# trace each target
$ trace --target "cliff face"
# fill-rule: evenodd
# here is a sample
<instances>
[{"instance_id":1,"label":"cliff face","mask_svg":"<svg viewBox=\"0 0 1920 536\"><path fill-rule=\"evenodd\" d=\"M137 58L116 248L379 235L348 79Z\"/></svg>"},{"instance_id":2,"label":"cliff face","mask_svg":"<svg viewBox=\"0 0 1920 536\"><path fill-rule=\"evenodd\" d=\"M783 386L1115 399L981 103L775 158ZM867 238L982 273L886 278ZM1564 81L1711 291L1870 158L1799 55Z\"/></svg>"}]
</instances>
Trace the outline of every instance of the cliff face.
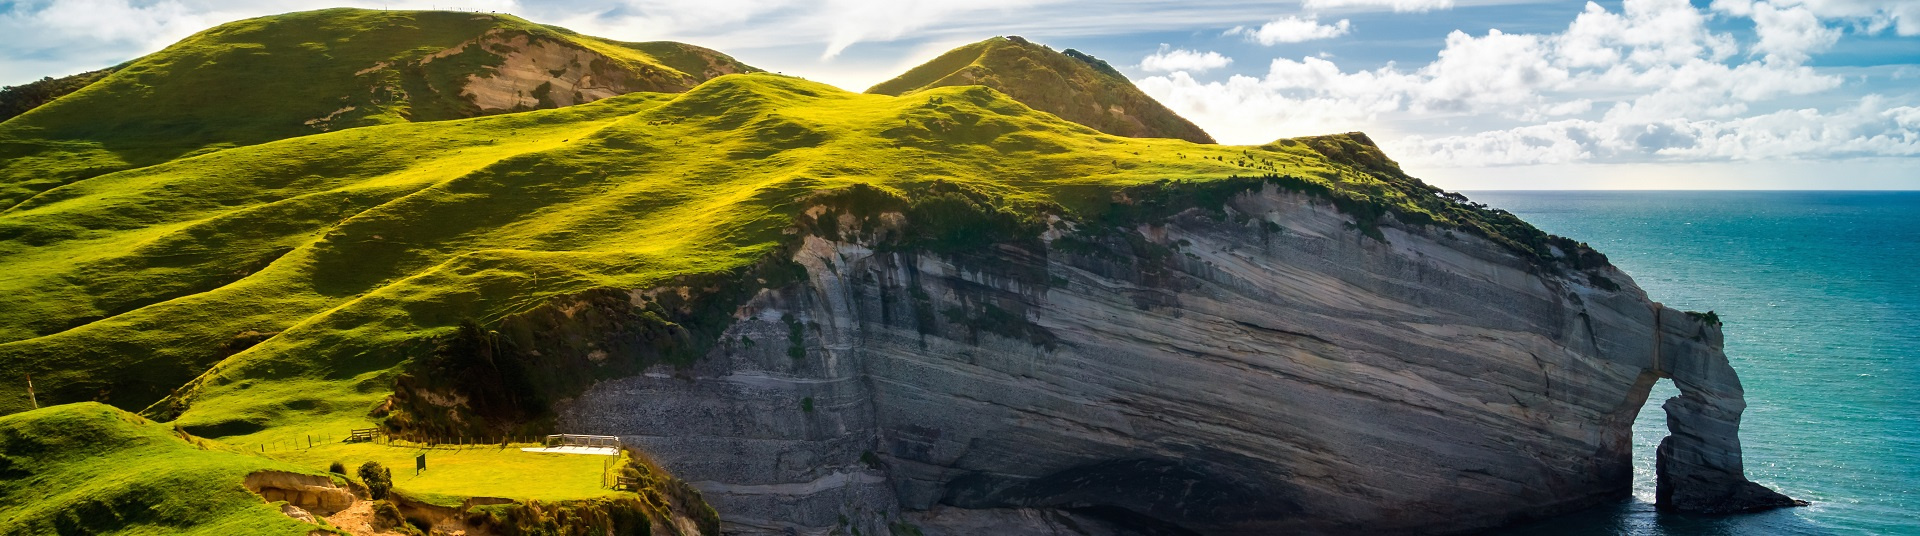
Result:
<instances>
[{"instance_id":1,"label":"cliff face","mask_svg":"<svg viewBox=\"0 0 1920 536\"><path fill-rule=\"evenodd\" d=\"M1481 238L1382 220L1383 242L1356 232L1353 219L1322 200L1269 187L1232 198L1222 219L1195 210L1121 236L1070 236L1057 225L1043 251L1010 246L960 255L931 255L809 235L793 257L810 274L805 283L762 293L740 308L722 341L697 365L601 383L560 406L560 427L570 432L619 435L701 489L731 527L743 533L823 533L849 525L871 533L905 522L932 534L1175 533L1237 534L1452 533L1563 512L1624 496L1630 485L1630 425L1657 378L1672 377L1685 394L1667 403L1674 435L1660 448L1662 506L1696 511L1733 511L1790 502L1742 477L1737 434L1741 391L1712 324L1654 303L1624 274L1602 267L1610 288L1547 271Z\"/></svg>"}]
</instances>

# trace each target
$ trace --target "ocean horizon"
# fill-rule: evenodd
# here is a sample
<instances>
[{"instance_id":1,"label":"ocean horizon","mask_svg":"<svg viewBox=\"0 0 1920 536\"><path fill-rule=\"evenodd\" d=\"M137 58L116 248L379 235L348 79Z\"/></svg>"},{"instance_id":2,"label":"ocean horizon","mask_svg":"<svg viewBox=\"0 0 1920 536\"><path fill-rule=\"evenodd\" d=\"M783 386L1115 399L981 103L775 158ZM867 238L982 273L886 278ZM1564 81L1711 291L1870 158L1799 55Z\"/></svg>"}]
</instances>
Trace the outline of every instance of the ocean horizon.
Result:
<instances>
[{"instance_id":1,"label":"ocean horizon","mask_svg":"<svg viewBox=\"0 0 1920 536\"><path fill-rule=\"evenodd\" d=\"M1635 279L1652 299L1683 310L1714 311L1723 319L1727 354L1740 375L1748 403L1741 430L1747 477L1793 497L1813 502L1808 507L1723 517L1666 514L1653 508L1653 449L1667 433L1661 403L1678 393L1667 379L1657 385L1634 425L1635 490L1630 500L1489 533L1500 536L1723 535L1920 535L1920 401L1920 249L1920 191L1672 190L1464 191L1470 199L1512 212L1545 231L1587 242Z\"/></svg>"}]
</instances>

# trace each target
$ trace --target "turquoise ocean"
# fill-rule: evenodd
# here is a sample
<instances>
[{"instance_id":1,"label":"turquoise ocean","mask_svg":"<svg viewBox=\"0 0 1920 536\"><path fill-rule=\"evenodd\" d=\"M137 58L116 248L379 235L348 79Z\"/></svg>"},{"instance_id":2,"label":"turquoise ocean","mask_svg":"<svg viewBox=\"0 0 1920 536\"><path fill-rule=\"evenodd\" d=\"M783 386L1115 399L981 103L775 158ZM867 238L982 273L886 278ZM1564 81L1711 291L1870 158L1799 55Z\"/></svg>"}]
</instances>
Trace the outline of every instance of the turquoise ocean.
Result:
<instances>
[{"instance_id":1,"label":"turquoise ocean","mask_svg":"<svg viewBox=\"0 0 1920 536\"><path fill-rule=\"evenodd\" d=\"M1748 478L1812 503L1810 507L1718 518L1663 514L1653 508L1653 449L1666 433L1661 402L1678 394L1667 380L1658 385L1635 425L1635 494L1630 500L1494 533L1500 536L1731 535L1920 535L1920 192L1467 192L1470 199L1512 212L1544 230L1590 243L1633 277L1653 299L1684 310L1716 311L1723 320L1727 351L1744 384L1748 404L1741 430Z\"/></svg>"}]
</instances>

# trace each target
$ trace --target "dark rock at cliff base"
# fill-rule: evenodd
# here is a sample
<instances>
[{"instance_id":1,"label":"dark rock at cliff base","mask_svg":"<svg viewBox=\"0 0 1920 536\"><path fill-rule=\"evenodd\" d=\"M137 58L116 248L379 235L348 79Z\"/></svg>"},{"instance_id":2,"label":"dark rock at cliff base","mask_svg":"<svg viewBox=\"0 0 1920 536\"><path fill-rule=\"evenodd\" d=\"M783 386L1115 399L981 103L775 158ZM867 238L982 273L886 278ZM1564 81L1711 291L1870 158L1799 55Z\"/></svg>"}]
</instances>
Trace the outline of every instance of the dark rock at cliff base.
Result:
<instances>
[{"instance_id":1,"label":"dark rock at cliff base","mask_svg":"<svg viewBox=\"0 0 1920 536\"><path fill-rule=\"evenodd\" d=\"M1656 503L1659 509L1677 512L1716 515L1750 513L1779 508L1807 506L1807 501L1793 499L1766 487L1746 480L1742 475L1737 477L1718 472L1684 473L1679 471L1673 446L1676 436L1670 436L1662 440L1658 450Z\"/></svg>"}]
</instances>

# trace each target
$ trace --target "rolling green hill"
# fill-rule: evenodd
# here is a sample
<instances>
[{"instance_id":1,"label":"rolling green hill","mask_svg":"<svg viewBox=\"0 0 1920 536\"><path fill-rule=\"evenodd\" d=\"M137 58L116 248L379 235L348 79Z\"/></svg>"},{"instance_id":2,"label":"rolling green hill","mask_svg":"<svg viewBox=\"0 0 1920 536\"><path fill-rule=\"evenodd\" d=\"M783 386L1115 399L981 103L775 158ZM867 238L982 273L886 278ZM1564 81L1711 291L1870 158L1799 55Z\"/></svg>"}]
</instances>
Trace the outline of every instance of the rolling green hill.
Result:
<instances>
[{"instance_id":1,"label":"rolling green hill","mask_svg":"<svg viewBox=\"0 0 1920 536\"><path fill-rule=\"evenodd\" d=\"M383 125L270 142L105 175L58 188L0 214L0 289L22 304L0 312L0 373L36 375L45 401L103 400L128 409L146 408L185 383L181 394L155 410L206 436L247 436L285 427L370 425L368 411L391 391L396 367L466 319L486 325L561 297L599 289L645 288L678 276L728 273L774 252L811 194L858 184L912 196L936 185L955 185L1034 210L1049 206L1086 216L1108 206L1115 190L1170 180L1220 180L1236 174L1284 173L1334 194L1396 207L1451 225L1464 221L1432 188L1403 177L1361 137L1341 136L1242 148L1109 136L1030 108L996 91L980 86L937 88L900 97L856 94L794 78L764 74L723 76L683 94L633 94L565 108L442 122ZM22 393L9 392L0 406L16 412L27 403Z\"/></svg>"},{"instance_id":2,"label":"rolling green hill","mask_svg":"<svg viewBox=\"0 0 1920 536\"><path fill-rule=\"evenodd\" d=\"M1105 199L1099 190L1171 179L1216 178L1257 171L1249 153L1300 174L1372 180L1330 165L1305 145L1241 148L1113 137L1040 113L985 87L940 88L900 98L858 94L775 74L721 77L681 95L635 94L559 109L453 121L368 127L237 148L89 179L56 189L0 214L1 288L26 305L0 314L0 364L9 373L35 373L47 401L102 399L127 408L142 408L205 372L187 391L181 422L210 435L243 434L312 418L367 420L366 412L390 391L393 367L466 318L486 323L557 297L599 288L642 288L678 275L720 273L748 265L776 247L808 194L860 183L909 192L942 180L1032 204ZM16 410L26 401L14 393L3 403Z\"/></svg>"},{"instance_id":3,"label":"rolling green hill","mask_svg":"<svg viewBox=\"0 0 1920 536\"><path fill-rule=\"evenodd\" d=\"M678 92L718 75L756 70L714 51L673 42L625 43L590 37L504 15L447 12L383 11L342 8L250 19L217 26L125 65L78 90L0 123L0 208L12 206L44 191L80 179L227 148L361 126L469 117L489 113L555 107L633 91Z\"/></svg>"},{"instance_id":4,"label":"rolling green hill","mask_svg":"<svg viewBox=\"0 0 1920 536\"><path fill-rule=\"evenodd\" d=\"M0 417L0 505L0 534L305 534L316 527L291 519L241 485L244 477L264 469L308 474L312 471L183 434L167 426L97 403L59 406Z\"/></svg>"},{"instance_id":5,"label":"rolling green hill","mask_svg":"<svg viewBox=\"0 0 1920 536\"><path fill-rule=\"evenodd\" d=\"M938 87L985 85L1028 105L1109 134L1140 138L1174 138L1207 145L1215 142L1207 133L1146 95L1106 62L1072 49L1059 52L1016 36L997 37L956 48L893 79L873 86L867 93L899 96Z\"/></svg>"}]
</instances>

